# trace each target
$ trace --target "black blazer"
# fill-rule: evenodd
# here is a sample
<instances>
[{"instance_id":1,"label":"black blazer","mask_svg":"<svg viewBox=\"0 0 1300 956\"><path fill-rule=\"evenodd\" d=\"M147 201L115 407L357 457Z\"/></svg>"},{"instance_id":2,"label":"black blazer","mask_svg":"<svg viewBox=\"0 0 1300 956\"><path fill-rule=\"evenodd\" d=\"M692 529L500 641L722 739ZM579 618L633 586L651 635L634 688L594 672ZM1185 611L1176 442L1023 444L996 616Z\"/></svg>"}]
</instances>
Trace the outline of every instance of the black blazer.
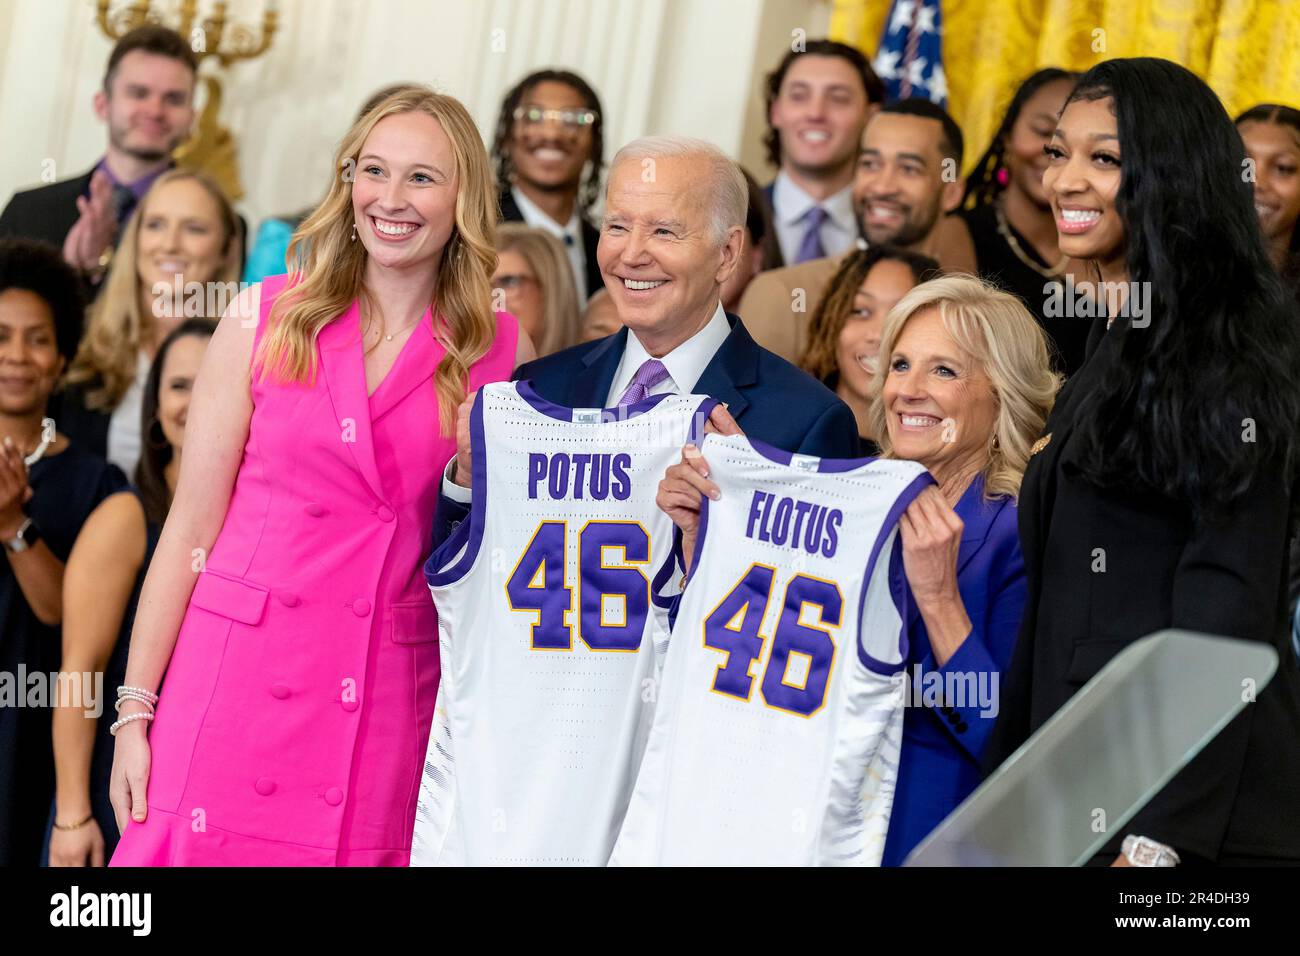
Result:
<instances>
[{"instance_id":1,"label":"black blazer","mask_svg":"<svg viewBox=\"0 0 1300 956\"><path fill-rule=\"evenodd\" d=\"M600 232L597 228L580 215L580 221L586 269L587 296L593 295L604 286L597 259L597 250ZM513 196L510 187L506 185L499 194L499 219L503 222L525 222L524 216Z\"/></svg>"},{"instance_id":2,"label":"black blazer","mask_svg":"<svg viewBox=\"0 0 1300 956\"><path fill-rule=\"evenodd\" d=\"M1019 496L1019 527L1029 589L1019 640L1004 686L1001 717L989 744L986 769L995 768L1125 646L1161 628L1174 627L1272 644L1281 658L1278 672L1260 696L1109 841L1096 862L1110 862L1127 832L1142 835L1175 847L1186 861L1241 862L1264 857L1300 862L1300 666L1287 635L1286 608L1290 493L1279 471L1261 472L1247 495L1223 522L1193 521L1188 504L1146 491L1099 488L1081 476L1075 427L1083 399L1118 353L1130 322L1119 318L1108 333L1103 316L1093 325L1084 367L1064 385L1046 425L1047 445L1030 458Z\"/></svg>"},{"instance_id":3,"label":"black blazer","mask_svg":"<svg viewBox=\"0 0 1300 956\"><path fill-rule=\"evenodd\" d=\"M80 176L16 192L0 215L0 237L17 236L50 242L61 250L68 233L79 217L76 200L80 196L88 196L94 168ZM242 215L236 214L238 237L240 245L240 273L242 274L247 252L247 223ZM98 287L87 285L88 298L92 297Z\"/></svg>"},{"instance_id":4,"label":"black blazer","mask_svg":"<svg viewBox=\"0 0 1300 956\"><path fill-rule=\"evenodd\" d=\"M76 202L77 197L88 195L93 168L80 176L16 192L0 215L0 236L18 236L50 242L61 250L68 233L79 217Z\"/></svg>"},{"instance_id":5,"label":"black blazer","mask_svg":"<svg viewBox=\"0 0 1300 956\"><path fill-rule=\"evenodd\" d=\"M722 401L745 434L782 449L820 457L849 458L858 456L857 421L848 406L824 385L790 363L754 343L738 316L727 314L732 330L706 367L693 391ZM569 407L603 407L625 350L628 332L627 328L594 342L581 344L520 366L513 374L514 380L532 380L538 392L549 401ZM434 525L435 548L468 512L468 507L440 494Z\"/></svg>"}]
</instances>

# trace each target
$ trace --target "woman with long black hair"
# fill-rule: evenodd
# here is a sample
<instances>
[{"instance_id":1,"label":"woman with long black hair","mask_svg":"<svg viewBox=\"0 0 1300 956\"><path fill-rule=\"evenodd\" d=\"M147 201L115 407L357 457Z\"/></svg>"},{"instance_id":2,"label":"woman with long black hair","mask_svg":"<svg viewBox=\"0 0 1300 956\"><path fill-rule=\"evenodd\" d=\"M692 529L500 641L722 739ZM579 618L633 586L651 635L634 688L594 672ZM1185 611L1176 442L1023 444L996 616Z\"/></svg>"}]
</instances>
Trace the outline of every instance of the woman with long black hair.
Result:
<instances>
[{"instance_id":1,"label":"woman with long black hair","mask_svg":"<svg viewBox=\"0 0 1300 956\"><path fill-rule=\"evenodd\" d=\"M1172 627L1271 644L1283 659L1271 684L1108 843L1097 861L1142 864L1300 862L1300 667L1286 634L1286 571L1300 397L1291 379L1300 362L1300 335L1261 237L1249 184L1242 179L1243 144L1216 95L1189 71L1165 60L1141 58L1102 62L1081 78L1053 131L1043 183L1057 224L1061 252L1087 263L1104 309L1092 327L1086 364L1063 388L1023 479L1018 517L1029 585L1025 614L988 760L1000 763L1126 645L1163 628Z\"/></svg>"}]
</instances>

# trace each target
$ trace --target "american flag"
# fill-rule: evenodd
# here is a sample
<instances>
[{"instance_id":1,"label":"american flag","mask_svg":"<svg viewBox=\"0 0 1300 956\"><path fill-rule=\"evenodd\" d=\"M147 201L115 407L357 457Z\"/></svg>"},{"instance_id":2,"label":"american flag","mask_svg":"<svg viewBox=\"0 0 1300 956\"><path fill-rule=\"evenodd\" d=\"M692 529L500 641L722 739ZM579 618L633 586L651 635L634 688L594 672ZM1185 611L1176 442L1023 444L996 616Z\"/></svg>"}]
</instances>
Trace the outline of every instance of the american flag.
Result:
<instances>
[{"instance_id":1,"label":"american flag","mask_svg":"<svg viewBox=\"0 0 1300 956\"><path fill-rule=\"evenodd\" d=\"M917 97L926 98L946 108L948 91L942 60L940 0L894 0L873 65L877 73L886 84L888 101Z\"/></svg>"}]
</instances>

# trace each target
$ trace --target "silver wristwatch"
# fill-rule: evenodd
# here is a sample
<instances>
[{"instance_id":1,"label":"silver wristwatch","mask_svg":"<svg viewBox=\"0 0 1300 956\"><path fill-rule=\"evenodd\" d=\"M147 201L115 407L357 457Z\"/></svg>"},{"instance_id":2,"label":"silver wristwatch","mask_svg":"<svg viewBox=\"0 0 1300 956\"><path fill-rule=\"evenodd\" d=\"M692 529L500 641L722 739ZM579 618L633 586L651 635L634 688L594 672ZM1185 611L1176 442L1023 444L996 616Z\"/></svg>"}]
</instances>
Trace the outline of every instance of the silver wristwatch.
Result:
<instances>
[{"instance_id":1,"label":"silver wristwatch","mask_svg":"<svg viewBox=\"0 0 1300 956\"><path fill-rule=\"evenodd\" d=\"M27 517L16 532L13 538L4 541L5 548L12 553L19 553L27 550L39 539L39 535L31 533L33 526L33 518Z\"/></svg>"},{"instance_id":2,"label":"silver wristwatch","mask_svg":"<svg viewBox=\"0 0 1300 956\"><path fill-rule=\"evenodd\" d=\"M1180 864L1180 858L1173 848L1143 836L1129 835L1124 838L1122 845L1122 852L1130 864L1137 867L1172 867Z\"/></svg>"}]
</instances>

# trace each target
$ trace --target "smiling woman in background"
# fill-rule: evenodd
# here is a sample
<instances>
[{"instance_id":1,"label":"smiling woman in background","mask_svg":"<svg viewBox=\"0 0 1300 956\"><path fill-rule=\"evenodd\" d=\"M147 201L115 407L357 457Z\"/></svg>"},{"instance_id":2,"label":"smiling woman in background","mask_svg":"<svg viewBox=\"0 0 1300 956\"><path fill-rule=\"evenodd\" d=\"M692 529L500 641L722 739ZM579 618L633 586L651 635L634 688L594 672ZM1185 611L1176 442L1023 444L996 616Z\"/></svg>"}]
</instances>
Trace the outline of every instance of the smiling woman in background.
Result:
<instances>
[{"instance_id":1,"label":"smiling woman in background","mask_svg":"<svg viewBox=\"0 0 1300 956\"><path fill-rule=\"evenodd\" d=\"M226 301L235 293L240 259L236 215L218 186L203 173L175 170L162 174L149 190L128 223L105 284L91 311L77 354L66 374L64 391L51 411L62 430L78 443L118 465L127 475L133 474L141 453L140 411L143 388L158 345L190 313L192 318L199 304L176 299L175 290L191 283L203 284L202 316L207 317L209 283L233 283L222 290Z\"/></svg>"},{"instance_id":2,"label":"smiling woman in background","mask_svg":"<svg viewBox=\"0 0 1300 956\"><path fill-rule=\"evenodd\" d=\"M1068 259L1059 250L1054 218L1041 182L1047 163L1045 151L1060 112L1079 75L1051 67L1033 73L1017 88L990 145L968 178L961 211L957 214L968 228L980 276L1019 296L1046 330L1053 352L1054 367L1063 374L1071 374L1082 365L1088 332L1087 319L1046 315L1048 299L1043 286L1064 278Z\"/></svg>"},{"instance_id":3,"label":"smiling woman in background","mask_svg":"<svg viewBox=\"0 0 1300 956\"><path fill-rule=\"evenodd\" d=\"M498 263L491 280L494 294L500 289L502 310L514 315L520 327L535 344L539 357L555 353L578 343L580 335L580 322L578 298L567 256L561 243L547 232L520 224L504 223L497 230Z\"/></svg>"},{"instance_id":4,"label":"smiling woman in background","mask_svg":"<svg viewBox=\"0 0 1300 956\"><path fill-rule=\"evenodd\" d=\"M1294 293L1300 296L1300 230L1296 227L1300 216L1300 110L1282 105L1262 104L1243 112L1235 122L1244 144L1248 158L1253 162L1255 206L1272 262Z\"/></svg>"},{"instance_id":5,"label":"smiling woman in background","mask_svg":"<svg viewBox=\"0 0 1300 956\"><path fill-rule=\"evenodd\" d=\"M938 261L916 253L881 245L846 255L809 322L806 346L799 365L834 391L853 410L858 426L861 457L878 454L877 438L868 422L872 381L878 369L877 356L887 314L902 297L917 284L939 274Z\"/></svg>"}]
</instances>

